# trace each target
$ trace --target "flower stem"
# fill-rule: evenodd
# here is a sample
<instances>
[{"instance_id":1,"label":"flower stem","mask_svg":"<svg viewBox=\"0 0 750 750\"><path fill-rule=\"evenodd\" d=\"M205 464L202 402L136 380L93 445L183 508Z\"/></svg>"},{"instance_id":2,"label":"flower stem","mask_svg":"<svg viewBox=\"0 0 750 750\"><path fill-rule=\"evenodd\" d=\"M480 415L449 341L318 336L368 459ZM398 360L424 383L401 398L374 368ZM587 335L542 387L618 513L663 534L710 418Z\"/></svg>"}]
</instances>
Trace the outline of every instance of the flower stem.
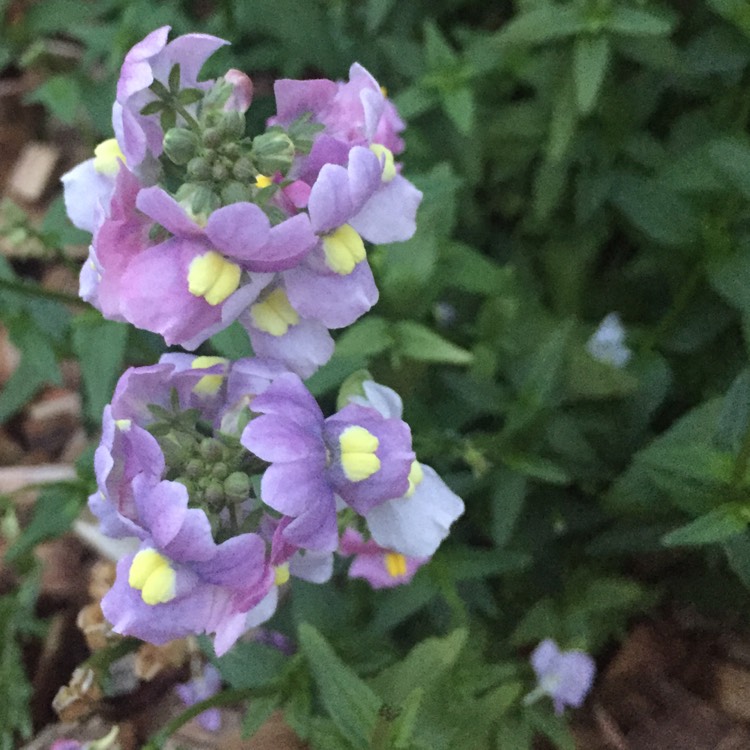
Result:
<instances>
[{"instance_id":1,"label":"flower stem","mask_svg":"<svg viewBox=\"0 0 750 750\"><path fill-rule=\"evenodd\" d=\"M88 303L76 296L61 292L45 289L36 284L25 282L15 279L0 278L0 289L4 289L29 296L37 297L51 300L63 303L83 307L89 307Z\"/></svg>"},{"instance_id":2,"label":"flower stem","mask_svg":"<svg viewBox=\"0 0 750 750\"><path fill-rule=\"evenodd\" d=\"M221 692L193 705L171 721L161 730L150 739L148 743L144 746L144 750L160 750L169 737L192 719L211 708L236 704L250 697L269 693L268 689L245 688L241 689L232 689Z\"/></svg>"}]
</instances>

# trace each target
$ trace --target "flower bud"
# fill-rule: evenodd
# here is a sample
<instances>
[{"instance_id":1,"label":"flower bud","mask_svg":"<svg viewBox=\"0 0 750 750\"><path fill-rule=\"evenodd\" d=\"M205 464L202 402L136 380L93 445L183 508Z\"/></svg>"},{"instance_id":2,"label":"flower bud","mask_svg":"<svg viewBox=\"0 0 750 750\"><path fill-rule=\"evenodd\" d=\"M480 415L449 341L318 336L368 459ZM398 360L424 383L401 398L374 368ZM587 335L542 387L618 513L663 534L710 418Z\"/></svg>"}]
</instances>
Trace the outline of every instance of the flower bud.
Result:
<instances>
[{"instance_id":1,"label":"flower bud","mask_svg":"<svg viewBox=\"0 0 750 750\"><path fill-rule=\"evenodd\" d=\"M256 175L256 171L250 159L245 156L241 156L234 164L232 168L232 175L239 181L244 182L248 182L254 179Z\"/></svg>"},{"instance_id":2,"label":"flower bud","mask_svg":"<svg viewBox=\"0 0 750 750\"><path fill-rule=\"evenodd\" d=\"M251 486L250 479L244 472L236 471L231 474L224 480L223 487L225 496L227 501L235 503L241 502L249 498Z\"/></svg>"},{"instance_id":3,"label":"flower bud","mask_svg":"<svg viewBox=\"0 0 750 750\"><path fill-rule=\"evenodd\" d=\"M226 180L229 176L229 170L226 164L221 161L217 161L212 168L212 178L217 182L222 182Z\"/></svg>"},{"instance_id":4,"label":"flower bud","mask_svg":"<svg viewBox=\"0 0 750 750\"><path fill-rule=\"evenodd\" d=\"M205 489L204 497L206 503L213 507L222 507L225 502L225 497L222 483L217 480L212 480Z\"/></svg>"},{"instance_id":5,"label":"flower bud","mask_svg":"<svg viewBox=\"0 0 750 750\"><path fill-rule=\"evenodd\" d=\"M187 171L188 177L194 180L207 180L211 179L211 163L204 157L197 157L190 159L187 165Z\"/></svg>"},{"instance_id":6,"label":"flower bud","mask_svg":"<svg viewBox=\"0 0 750 750\"><path fill-rule=\"evenodd\" d=\"M225 140L233 141L242 138L245 132L245 116L240 112L232 110L224 113L219 122L218 126L224 136Z\"/></svg>"},{"instance_id":7,"label":"flower bud","mask_svg":"<svg viewBox=\"0 0 750 750\"><path fill-rule=\"evenodd\" d=\"M184 128L172 128L165 133L163 145L166 156L174 163L180 165L186 164L192 160L196 153L199 145L198 138L194 132Z\"/></svg>"},{"instance_id":8,"label":"flower bud","mask_svg":"<svg viewBox=\"0 0 750 750\"><path fill-rule=\"evenodd\" d=\"M252 102L253 94L253 84L251 79L242 71L235 69L229 69L224 76L224 80L232 86L232 92L229 97L224 106L225 110L235 110L239 112L246 112Z\"/></svg>"},{"instance_id":9,"label":"flower bud","mask_svg":"<svg viewBox=\"0 0 750 750\"><path fill-rule=\"evenodd\" d=\"M201 477L205 469L203 462L197 458L192 458L187 464L185 468L185 474L191 479L197 479Z\"/></svg>"},{"instance_id":10,"label":"flower bud","mask_svg":"<svg viewBox=\"0 0 750 750\"><path fill-rule=\"evenodd\" d=\"M223 451L221 442L220 442L214 438L204 438L200 444L199 450L202 457L210 462L215 462L221 460Z\"/></svg>"},{"instance_id":11,"label":"flower bud","mask_svg":"<svg viewBox=\"0 0 750 750\"><path fill-rule=\"evenodd\" d=\"M191 211L194 216L208 216L215 210L220 207L221 203L219 196L212 190L208 187L203 185L195 185L192 195Z\"/></svg>"},{"instance_id":12,"label":"flower bud","mask_svg":"<svg viewBox=\"0 0 750 750\"><path fill-rule=\"evenodd\" d=\"M221 128L217 127L210 127L205 130L202 137L202 142L204 146L210 149L215 149L221 144L224 138L224 135Z\"/></svg>"},{"instance_id":13,"label":"flower bud","mask_svg":"<svg viewBox=\"0 0 750 750\"><path fill-rule=\"evenodd\" d=\"M229 470L226 463L222 462L217 462L211 469L211 475L215 478L220 480L224 480L229 474Z\"/></svg>"},{"instance_id":14,"label":"flower bud","mask_svg":"<svg viewBox=\"0 0 750 750\"><path fill-rule=\"evenodd\" d=\"M287 134L278 128L254 137L252 155L257 169L261 174L272 175L278 172L286 173L291 166L295 153L294 144Z\"/></svg>"}]
</instances>

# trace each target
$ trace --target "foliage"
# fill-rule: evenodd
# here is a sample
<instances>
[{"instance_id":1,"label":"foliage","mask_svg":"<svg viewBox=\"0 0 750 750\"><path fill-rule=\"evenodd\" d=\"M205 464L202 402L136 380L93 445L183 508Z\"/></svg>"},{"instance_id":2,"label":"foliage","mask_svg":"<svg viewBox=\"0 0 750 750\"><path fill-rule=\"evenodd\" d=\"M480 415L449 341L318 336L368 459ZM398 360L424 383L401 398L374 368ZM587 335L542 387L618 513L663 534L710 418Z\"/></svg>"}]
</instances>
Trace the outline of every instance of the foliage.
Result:
<instances>
[{"instance_id":1,"label":"foliage","mask_svg":"<svg viewBox=\"0 0 750 750\"><path fill-rule=\"evenodd\" d=\"M279 704L298 733L320 748L527 748L539 731L563 749L572 741L547 706L523 707L521 699L534 685L525 654L545 636L596 653L622 636L632 616L652 610L675 579L684 595L701 602L702 570L717 565L750 587L750 377L747 360L750 325L750 139L750 22L738 3L708 0L688 4L618 0L522 0L488 4L465 0L333 2L224 1L200 17L191 2L44 0L1 31L24 65L44 72L44 83L30 95L54 116L91 134L91 142L109 136L108 107L122 53L149 30L168 22L176 34L199 29L233 41L210 64L250 71L258 84L250 118L270 114L262 82L272 76L342 76L355 58L386 84L408 123L405 162L425 196L413 240L378 250L371 259L382 295L376 311L340 336L334 358L309 384L332 403L342 380L363 367L402 394L420 458L439 469L468 507L450 543L408 588L374 593L357 581L323 590L298 584L271 626L299 639L302 654L286 659L242 647L220 664L232 688L267 691L249 703L248 733ZM45 383L57 382L61 357L79 357L91 425L125 364L148 361L156 346L152 339L30 293L7 262L0 265L0 317L23 352L21 367L0 396L0 418L11 416ZM624 320L633 357L623 370L592 359L584 346L601 319L615 309ZM664 586L632 577L631 561L647 553L660 563ZM745 613L750 598L733 587L718 606ZM213 350L229 354L247 345L226 332L212 342ZM75 42L75 67L48 41L61 37ZM259 664L263 680L246 684L242 665ZM67 240L52 233L44 239L50 253ZM0 614L6 645L17 626Z\"/></svg>"}]
</instances>

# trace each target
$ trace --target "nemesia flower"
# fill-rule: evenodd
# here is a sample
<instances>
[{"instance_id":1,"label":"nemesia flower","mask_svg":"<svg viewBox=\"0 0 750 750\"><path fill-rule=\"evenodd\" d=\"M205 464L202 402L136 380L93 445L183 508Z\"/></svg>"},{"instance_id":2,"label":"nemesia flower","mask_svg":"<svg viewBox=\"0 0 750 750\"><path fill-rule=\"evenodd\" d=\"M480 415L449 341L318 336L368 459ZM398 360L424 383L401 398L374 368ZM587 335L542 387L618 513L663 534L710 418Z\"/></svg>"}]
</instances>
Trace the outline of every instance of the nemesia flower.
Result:
<instances>
[{"instance_id":1,"label":"nemesia flower","mask_svg":"<svg viewBox=\"0 0 750 750\"><path fill-rule=\"evenodd\" d=\"M193 677L190 681L176 685L175 690L186 707L190 707L217 694L221 688L221 676L217 668L213 664L207 663L202 666L199 674ZM209 732L218 732L221 727L221 712L219 708L213 707L204 711L196 717L200 725Z\"/></svg>"},{"instance_id":2,"label":"nemesia flower","mask_svg":"<svg viewBox=\"0 0 750 750\"><path fill-rule=\"evenodd\" d=\"M244 430L241 441L246 448L264 460L272 462L262 477L261 494L263 501L272 508L295 519L284 531L285 538L295 546L330 551L337 547L336 520L336 495L361 514L390 498L402 496L408 490L408 474L414 458L409 427L400 420L385 418L374 409L351 404L326 420L315 401L298 376L290 374L280 377L250 404L252 411L262 415L252 420Z\"/></svg>"},{"instance_id":3,"label":"nemesia flower","mask_svg":"<svg viewBox=\"0 0 750 750\"><path fill-rule=\"evenodd\" d=\"M452 524L464 511L464 502L452 492L432 468L416 461L412 465L409 475L409 488L403 497L391 499L370 509L364 516L373 539L381 546L414 557L430 557L448 534ZM400 419L402 414L402 403L400 397L391 389L371 381L364 381L362 387L365 395L352 397L351 401L376 408L384 417Z\"/></svg>"},{"instance_id":4,"label":"nemesia flower","mask_svg":"<svg viewBox=\"0 0 750 750\"><path fill-rule=\"evenodd\" d=\"M228 442L185 432L184 419L202 417L208 425L242 427L234 412L246 403L229 403L230 389L226 383L234 368L223 359L170 354L155 366L128 369L119 381L111 405L105 410L102 442L94 456L99 491L90 497L90 509L99 517L104 533L116 537L132 536L140 540L140 550L119 561L115 584L102 602L103 611L115 631L157 643L198 633L215 634L216 653L224 653L247 628L247 616L269 593L274 582L274 572L268 561L266 541L256 533L235 534L217 545L207 512L190 504L201 497L210 503L229 501L235 492L237 467L243 477L245 450ZM277 364L241 360L230 397L243 402L237 389L244 383L245 398L251 398L250 388L263 390L280 370ZM149 430L165 415L174 414L153 435ZM188 487L202 475L206 480L189 491ZM221 515L216 515L214 523L223 523ZM225 421L225 409L233 414Z\"/></svg>"},{"instance_id":5,"label":"nemesia flower","mask_svg":"<svg viewBox=\"0 0 750 750\"><path fill-rule=\"evenodd\" d=\"M364 578L374 589L387 588L409 583L419 568L429 561L430 557L408 557L401 553L387 548L382 547L373 540L365 541L360 533L351 528L347 528L340 539L339 552L346 556L354 556L354 560L349 569L349 578Z\"/></svg>"},{"instance_id":6,"label":"nemesia flower","mask_svg":"<svg viewBox=\"0 0 750 750\"><path fill-rule=\"evenodd\" d=\"M131 169L137 169L148 157L154 159L162 153L164 136L158 114L144 115L140 112L145 106L157 98L150 88L155 80L166 86L173 67L179 65L181 88L208 89L212 82L198 82L197 77L205 61L219 48L229 42L206 34L191 34L183 35L167 43L170 26L164 26L150 33L127 53L121 71L117 86L116 104L113 110L113 126L122 150Z\"/></svg>"},{"instance_id":7,"label":"nemesia flower","mask_svg":"<svg viewBox=\"0 0 750 750\"><path fill-rule=\"evenodd\" d=\"M107 735L97 740L81 743L80 741L71 739L59 739L52 743L49 750L114 750L120 746L116 742L119 731L119 726L114 726Z\"/></svg>"},{"instance_id":8,"label":"nemesia flower","mask_svg":"<svg viewBox=\"0 0 750 750\"><path fill-rule=\"evenodd\" d=\"M566 706L578 707L582 704L592 685L596 669L595 663L591 656L581 650L561 651L552 639L544 639L531 654L531 663L538 680L538 687L526 697L525 703L530 703L545 694L552 698L555 712L561 715Z\"/></svg>"},{"instance_id":9,"label":"nemesia flower","mask_svg":"<svg viewBox=\"0 0 750 750\"><path fill-rule=\"evenodd\" d=\"M625 343L625 330L617 313L611 312L603 319L597 329L587 342L586 347L590 355L597 360L617 368L623 368L631 358L632 353Z\"/></svg>"}]
</instances>

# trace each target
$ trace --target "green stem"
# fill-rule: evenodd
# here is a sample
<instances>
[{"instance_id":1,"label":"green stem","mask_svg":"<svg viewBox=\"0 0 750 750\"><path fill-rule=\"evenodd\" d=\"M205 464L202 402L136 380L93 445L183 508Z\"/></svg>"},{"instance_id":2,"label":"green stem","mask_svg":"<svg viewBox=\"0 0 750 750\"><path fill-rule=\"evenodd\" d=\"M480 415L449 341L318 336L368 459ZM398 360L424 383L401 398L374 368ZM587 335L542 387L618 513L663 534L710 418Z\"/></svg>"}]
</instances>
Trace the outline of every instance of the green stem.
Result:
<instances>
[{"instance_id":1,"label":"green stem","mask_svg":"<svg viewBox=\"0 0 750 750\"><path fill-rule=\"evenodd\" d=\"M646 337L641 346L642 353L650 352L660 340L671 328L686 308L702 277L704 271L700 265L696 265L677 291L671 307L655 327L650 335Z\"/></svg>"},{"instance_id":2,"label":"green stem","mask_svg":"<svg viewBox=\"0 0 750 750\"><path fill-rule=\"evenodd\" d=\"M61 292L45 289L36 284L5 278L0 278L0 289L4 289L26 295L36 297L47 299L67 304L83 307L89 307L88 303L76 296Z\"/></svg>"},{"instance_id":3,"label":"green stem","mask_svg":"<svg viewBox=\"0 0 750 750\"><path fill-rule=\"evenodd\" d=\"M269 690L253 688L244 688L224 691L195 704L167 724L164 728L154 735L144 747L144 750L160 750L169 737L191 720L206 710L211 708L235 704L250 697L268 693Z\"/></svg>"}]
</instances>

